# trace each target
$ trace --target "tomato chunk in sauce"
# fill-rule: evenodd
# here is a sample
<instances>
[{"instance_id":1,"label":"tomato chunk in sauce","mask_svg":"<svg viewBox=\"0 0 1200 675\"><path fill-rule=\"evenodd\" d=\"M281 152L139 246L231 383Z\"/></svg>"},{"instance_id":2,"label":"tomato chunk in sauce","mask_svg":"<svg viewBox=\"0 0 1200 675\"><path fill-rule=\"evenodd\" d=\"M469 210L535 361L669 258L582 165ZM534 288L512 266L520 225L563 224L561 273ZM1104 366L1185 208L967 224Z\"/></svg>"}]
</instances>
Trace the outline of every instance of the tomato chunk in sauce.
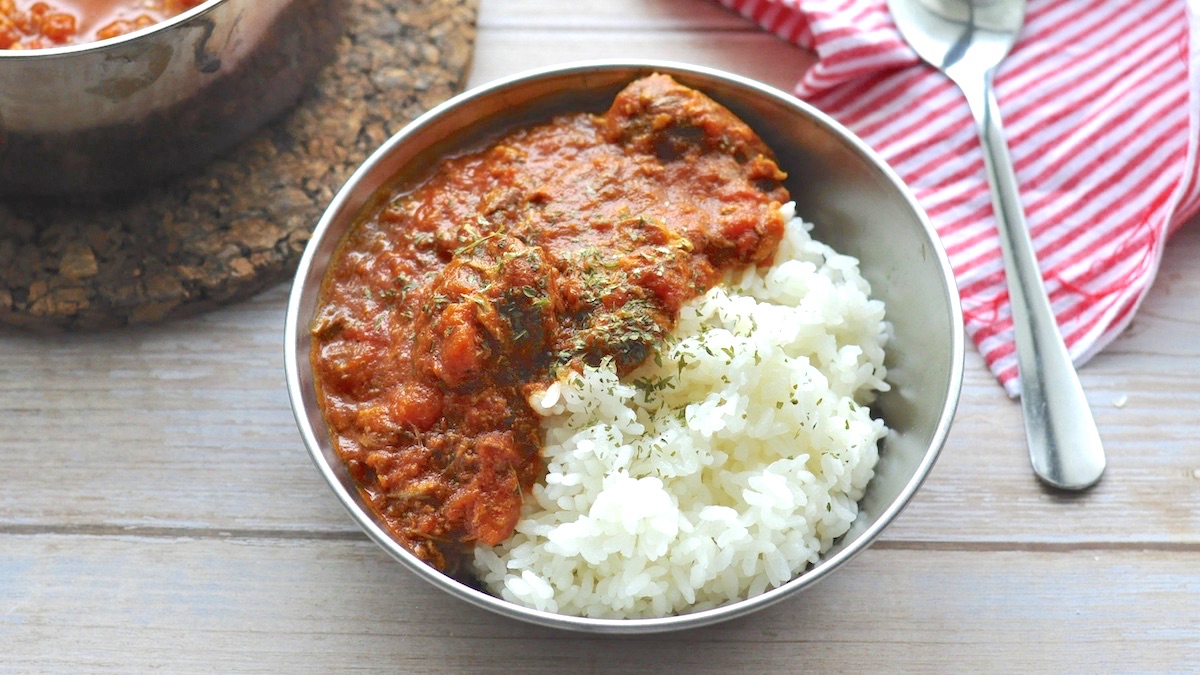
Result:
<instances>
[{"instance_id":1,"label":"tomato chunk in sauce","mask_svg":"<svg viewBox=\"0 0 1200 675\"><path fill-rule=\"evenodd\" d=\"M524 496L542 475L540 420L526 399L566 370L612 358L621 374L638 366L675 323L681 304L708 290L728 267L770 263L784 229L779 207L789 197L772 153L744 122L706 96L661 74L636 80L618 94L606 114L573 114L508 134L485 150L443 161L423 183L382 200L345 236L323 284L311 356L323 411L337 449L371 505L410 551L438 568L452 573L475 543L495 545L513 534Z\"/></svg>"},{"instance_id":2,"label":"tomato chunk in sauce","mask_svg":"<svg viewBox=\"0 0 1200 675\"><path fill-rule=\"evenodd\" d=\"M205 0L56 0L52 2L24 0L0 0L0 49L36 49L88 42L114 37L147 27L197 6Z\"/></svg>"}]
</instances>

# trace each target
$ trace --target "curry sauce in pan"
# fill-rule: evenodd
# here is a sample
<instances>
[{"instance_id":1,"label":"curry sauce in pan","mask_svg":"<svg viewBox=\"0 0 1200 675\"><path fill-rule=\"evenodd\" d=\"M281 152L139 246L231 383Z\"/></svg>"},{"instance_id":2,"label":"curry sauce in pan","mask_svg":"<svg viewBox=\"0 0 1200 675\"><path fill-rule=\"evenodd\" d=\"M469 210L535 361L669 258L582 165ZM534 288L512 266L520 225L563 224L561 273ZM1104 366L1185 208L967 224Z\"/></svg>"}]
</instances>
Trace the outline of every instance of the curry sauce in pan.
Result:
<instances>
[{"instance_id":1,"label":"curry sauce in pan","mask_svg":"<svg viewBox=\"0 0 1200 675\"><path fill-rule=\"evenodd\" d=\"M0 49L38 49L108 39L150 26L201 4L205 0L53 0L49 1L11 0L0 0Z\"/></svg>"}]
</instances>

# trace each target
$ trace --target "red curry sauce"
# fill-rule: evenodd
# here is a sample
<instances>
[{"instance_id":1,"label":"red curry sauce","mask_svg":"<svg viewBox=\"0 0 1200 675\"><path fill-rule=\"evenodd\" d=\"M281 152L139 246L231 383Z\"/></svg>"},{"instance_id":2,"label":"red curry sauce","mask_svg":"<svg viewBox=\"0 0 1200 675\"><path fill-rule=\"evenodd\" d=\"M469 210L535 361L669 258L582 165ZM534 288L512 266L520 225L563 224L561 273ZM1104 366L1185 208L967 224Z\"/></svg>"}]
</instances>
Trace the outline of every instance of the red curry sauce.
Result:
<instances>
[{"instance_id":1,"label":"red curry sauce","mask_svg":"<svg viewBox=\"0 0 1200 675\"><path fill-rule=\"evenodd\" d=\"M51 2L23 0L0 0L0 49L38 49L100 40L118 36L152 25L201 4L205 0L55 0Z\"/></svg>"},{"instance_id":2,"label":"red curry sauce","mask_svg":"<svg viewBox=\"0 0 1200 675\"><path fill-rule=\"evenodd\" d=\"M652 345L673 328L680 305L711 287L726 267L769 263L782 235L783 174L765 146L744 123L707 97L659 74L630 83L604 115L575 114L507 135L486 150L442 162L424 183L375 207L343 240L323 286L311 357L324 413L338 451L368 500L409 550L438 568L452 572L475 541L495 545L512 535L525 494L541 476L539 416L528 406L527 395L550 384L561 370L612 358L622 374L644 361Z\"/></svg>"}]
</instances>

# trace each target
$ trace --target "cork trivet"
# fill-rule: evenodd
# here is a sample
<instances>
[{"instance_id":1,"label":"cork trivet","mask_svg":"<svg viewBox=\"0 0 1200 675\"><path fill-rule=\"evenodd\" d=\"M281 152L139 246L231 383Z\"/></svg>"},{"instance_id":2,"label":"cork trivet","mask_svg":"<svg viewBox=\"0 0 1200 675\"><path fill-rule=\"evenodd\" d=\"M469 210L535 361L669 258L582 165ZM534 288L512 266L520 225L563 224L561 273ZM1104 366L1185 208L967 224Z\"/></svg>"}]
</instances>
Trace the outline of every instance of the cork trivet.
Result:
<instances>
[{"instance_id":1,"label":"cork trivet","mask_svg":"<svg viewBox=\"0 0 1200 675\"><path fill-rule=\"evenodd\" d=\"M355 168L381 143L415 117L461 90L473 49L477 0L351 0L346 29L333 61L322 71L308 95L287 115L254 134L230 154L211 163L199 173L122 201L109 197L86 205L42 202L0 203L0 322L37 330L89 329L148 323L190 314L244 298L290 277L320 214Z\"/></svg>"}]
</instances>

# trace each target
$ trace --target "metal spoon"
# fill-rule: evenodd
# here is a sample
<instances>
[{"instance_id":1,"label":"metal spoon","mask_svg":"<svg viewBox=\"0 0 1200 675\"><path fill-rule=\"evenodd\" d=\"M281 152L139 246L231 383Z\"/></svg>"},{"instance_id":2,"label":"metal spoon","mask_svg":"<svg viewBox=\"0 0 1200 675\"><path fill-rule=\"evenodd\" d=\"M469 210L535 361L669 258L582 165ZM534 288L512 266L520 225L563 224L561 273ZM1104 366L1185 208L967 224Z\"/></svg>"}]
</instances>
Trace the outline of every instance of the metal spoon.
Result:
<instances>
[{"instance_id":1,"label":"metal spoon","mask_svg":"<svg viewBox=\"0 0 1200 675\"><path fill-rule=\"evenodd\" d=\"M1078 490L1092 486L1102 476L1106 462L1097 427L1051 310L1027 226L992 84L995 70L1013 46L1024 21L1025 0L888 0L888 5L900 33L921 58L945 73L963 91L977 124L997 221L1013 316L1017 357L1022 386L1021 398L1031 462L1035 473L1045 482L1061 489Z\"/></svg>"}]
</instances>

